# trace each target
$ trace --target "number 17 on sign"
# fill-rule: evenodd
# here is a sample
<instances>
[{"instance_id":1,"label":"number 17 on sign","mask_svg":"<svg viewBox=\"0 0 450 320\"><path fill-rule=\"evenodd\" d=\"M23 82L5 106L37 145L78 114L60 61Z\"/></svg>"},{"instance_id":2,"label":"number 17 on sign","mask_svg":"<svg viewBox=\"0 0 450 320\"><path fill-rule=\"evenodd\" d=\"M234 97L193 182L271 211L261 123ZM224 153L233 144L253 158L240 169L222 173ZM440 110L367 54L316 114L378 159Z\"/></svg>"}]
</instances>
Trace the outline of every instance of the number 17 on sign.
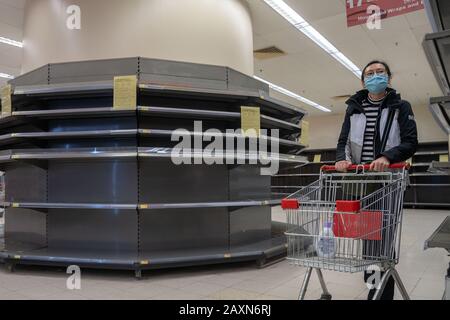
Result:
<instances>
[{"instance_id":1,"label":"number 17 on sign","mask_svg":"<svg viewBox=\"0 0 450 320\"><path fill-rule=\"evenodd\" d=\"M361 7L362 5L363 0L347 0L347 2L349 5L350 9L353 9L355 6L356 4L356 7Z\"/></svg>"}]
</instances>

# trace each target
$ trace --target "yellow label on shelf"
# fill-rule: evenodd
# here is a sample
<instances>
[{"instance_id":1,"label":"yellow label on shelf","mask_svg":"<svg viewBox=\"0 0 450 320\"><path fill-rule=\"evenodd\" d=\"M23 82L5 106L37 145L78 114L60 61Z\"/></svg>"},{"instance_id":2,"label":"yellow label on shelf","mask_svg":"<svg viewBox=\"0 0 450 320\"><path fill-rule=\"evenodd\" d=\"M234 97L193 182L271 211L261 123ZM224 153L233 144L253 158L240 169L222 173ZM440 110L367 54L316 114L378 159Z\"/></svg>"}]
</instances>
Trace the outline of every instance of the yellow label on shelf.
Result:
<instances>
[{"instance_id":1,"label":"yellow label on shelf","mask_svg":"<svg viewBox=\"0 0 450 320\"><path fill-rule=\"evenodd\" d=\"M150 263L150 261L148 260L144 260L140 261L140 264L143 265L149 265Z\"/></svg>"},{"instance_id":2,"label":"yellow label on shelf","mask_svg":"<svg viewBox=\"0 0 450 320\"><path fill-rule=\"evenodd\" d=\"M261 128L261 119L260 108L256 107L251 107L241 106L241 127L244 136L249 137L259 137Z\"/></svg>"},{"instance_id":3,"label":"yellow label on shelf","mask_svg":"<svg viewBox=\"0 0 450 320\"><path fill-rule=\"evenodd\" d=\"M21 259L21 256L20 255L16 255L15 254L14 259Z\"/></svg>"},{"instance_id":4,"label":"yellow label on shelf","mask_svg":"<svg viewBox=\"0 0 450 320\"><path fill-rule=\"evenodd\" d=\"M138 207L141 209L149 209L149 205L147 204L143 204Z\"/></svg>"},{"instance_id":5,"label":"yellow label on shelf","mask_svg":"<svg viewBox=\"0 0 450 320\"><path fill-rule=\"evenodd\" d=\"M447 154L445 155L440 155L440 159L439 162L449 162L449 155Z\"/></svg>"},{"instance_id":6,"label":"yellow label on shelf","mask_svg":"<svg viewBox=\"0 0 450 320\"><path fill-rule=\"evenodd\" d=\"M12 203L12 207L14 208L18 208L19 206L19 204L17 203Z\"/></svg>"},{"instance_id":7,"label":"yellow label on shelf","mask_svg":"<svg viewBox=\"0 0 450 320\"><path fill-rule=\"evenodd\" d=\"M304 146L309 146L309 133L310 129L309 122L307 121L302 120L301 123L302 132L299 141L299 143Z\"/></svg>"},{"instance_id":8,"label":"yellow label on shelf","mask_svg":"<svg viewBox=\"0 0 450 320\"><path fill-rule=\"evenodd\" d=\"M137 107L137 76L120 76L118 77L114 77L114 106L113 104L114 109L125 110L135 110Z\"/></svg>"},{"instance_id":9,"label":"yellow label on shelf","mask_svg":"<svg viewBox=\"0 0 450 320\"><path fill-rule=\"evenodd\" d=\"M5 85L1 90L1 116L4 117L11 116L12 112L12 101L11 97L12 93L12 86L10 85Z\"/></svg>"},{"instance_id":10,"label":"yellow label on shelf","mask_svg":"<svg viewBox=\"0 0 450 320\"><path fill-rule=\"evenodd\" d=\"M20 159L20 156L18 155L13 155L12 154L11 159Z\"/></svg>"},{"instance_id":11,"label":"yellow label on shelf","mask_svg":"<svg viewBox=\"0 0 450 320\"><path fill-rule=\"evenodd\" d=\"M314 157L314 158L313 162L316 163L320 163L321 161L321 154L316 154Z\"/></svg>"},{"instance_id":12,"label":"yellow label on shelf","mask_svg":"<svg viewBox=\"0 0 450 320\"><path fill-rule=\"evenodd\" d=\"M228 259L231 258L231 254L227 253L228 254L224 254L224 258Z\"/></svg>"}]
</instances>

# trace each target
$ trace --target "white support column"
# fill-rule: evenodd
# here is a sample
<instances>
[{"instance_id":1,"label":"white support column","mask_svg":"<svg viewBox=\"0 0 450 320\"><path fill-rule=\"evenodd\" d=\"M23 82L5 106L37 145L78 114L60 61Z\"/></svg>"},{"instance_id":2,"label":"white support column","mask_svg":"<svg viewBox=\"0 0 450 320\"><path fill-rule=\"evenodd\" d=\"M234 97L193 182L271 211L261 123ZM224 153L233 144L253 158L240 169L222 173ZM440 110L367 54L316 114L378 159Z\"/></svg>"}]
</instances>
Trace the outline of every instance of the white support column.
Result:
<instances>
[{"instance_id":1,"label":"white support column","mask_svg":"<svg viewBox=\"0 0 450 320\"><path fill-rule=\"evenodd\" d=\"M24 37L24 56L23 71L27 72L48 63L141 56L145 57L228 66L249 75L253 75L253 37L251 17L245 1L241 0L77 0L34 0L27 3L25 14ZM76 26L80 17L80 29L68 29L66 20L71 19L69 25ZM66 10L72 5L80 6L80 15L75 11Z\"/></svg>"}]
</instances>

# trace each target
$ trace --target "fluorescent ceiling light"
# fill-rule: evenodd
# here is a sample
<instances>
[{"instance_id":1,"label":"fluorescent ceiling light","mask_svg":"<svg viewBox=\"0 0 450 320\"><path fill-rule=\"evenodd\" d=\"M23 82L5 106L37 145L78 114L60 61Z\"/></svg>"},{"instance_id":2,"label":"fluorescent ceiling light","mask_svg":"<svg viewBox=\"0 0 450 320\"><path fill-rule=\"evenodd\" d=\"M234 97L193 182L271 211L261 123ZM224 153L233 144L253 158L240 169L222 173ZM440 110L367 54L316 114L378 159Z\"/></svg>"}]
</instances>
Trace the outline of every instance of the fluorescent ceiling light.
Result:
<instances>
[{"instance_id":1,"label":"fluorescent ceiling light","mask_svg":"<svg viewBox=\"0 0 450 320\"><path fill-rule=\"evenodd\" d=\"M14 79L14 76L8 74L2 73L0 71L0 78L13 79Z\"/></svg>"},{"instance_id":2,"label":"fluorescent ceiling light","mask_svg":"<svg viewBox=\"0 0 450 320\"><path fill-rule=\"evenodd\" d=\"M2 37L0 37L0 43L2 43L18 47L23 48L23 44L24 43L20 42L10 39Z\"/></svg>"},{"instance_id":3,"label":"fluorescent ceiling light","mask_svg":"<svg viewBox=\"0 0 450 320\"><path fill-rule=\"evenodd\" d=\"M331 110L316 103L293 92L281 87L261 78L256 76L254 76L254 78L269 85L270 88L279 92L283 94L298 100L315 108L325 112L332 112Z\"/></svg>"},{"instance_id":4,"label":"fluorescent ceiling light","mask_svg":"<svg viewBox=\"0 0 450 320\"><path fill-rule=\"evenodd\" d=\"M296 28L309 38L340 63L354 74L359 78L361 77L362 71L349 59L335 47L323 36L315 29L302 17L294 10L282 0L264 0L266 4L270 6L274 10L278 13Z\"/></svg>"}]
</instances>

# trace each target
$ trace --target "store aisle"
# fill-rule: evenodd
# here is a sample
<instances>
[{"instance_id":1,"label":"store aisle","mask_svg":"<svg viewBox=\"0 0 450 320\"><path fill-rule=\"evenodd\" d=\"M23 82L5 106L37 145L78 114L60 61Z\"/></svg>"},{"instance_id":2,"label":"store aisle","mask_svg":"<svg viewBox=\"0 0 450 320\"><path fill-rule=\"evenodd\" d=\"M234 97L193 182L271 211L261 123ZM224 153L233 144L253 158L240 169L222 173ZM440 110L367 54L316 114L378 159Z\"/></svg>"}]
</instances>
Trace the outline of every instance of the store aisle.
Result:
<instances>
[{"instance_id":1,"label":"store aisle","mask_svg":"<svg viewBox=\"0 0 450 320\"><path fill-rule=\"evenodd\" d=\"M131 272L120 272L92 270L82 272L81 290L70 291L66 289L67 276L64 269L25 267L19 267L15 273L8 273L2 265L0 269L0 299L195 299L235 299L239 300L254 299L296 299L305 269L293 266L284 261L261 270L255 268L253 264L234 264L226 266L220 266L144 272L145 279L140 281L135 280ZM444 273L448 266L449 259L445 251L437 249L423 251L424 242L439 225L450 212L446 211L416 210L405 210L401 257L398 269L413 299L441 299L444 288ZM368 291L364 284L362 274L353 275L330 272L324 273L329 288L335 299L365 299ZM314 276L307 299L317 299L320 295L318 282ZM274 210L274 220L283 221L283 215L281 210Z\"/></svg>"}]
</instances>

